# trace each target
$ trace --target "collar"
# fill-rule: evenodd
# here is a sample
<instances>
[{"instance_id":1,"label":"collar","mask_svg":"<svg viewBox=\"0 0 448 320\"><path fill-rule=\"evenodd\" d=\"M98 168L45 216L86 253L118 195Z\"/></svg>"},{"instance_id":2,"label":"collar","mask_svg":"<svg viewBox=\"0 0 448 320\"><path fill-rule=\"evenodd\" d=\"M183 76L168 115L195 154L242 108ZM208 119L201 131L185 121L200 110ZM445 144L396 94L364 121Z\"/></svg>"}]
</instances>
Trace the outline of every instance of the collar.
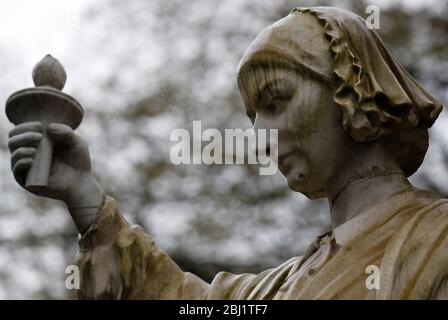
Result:
<instances>
[{"instance_id":1,"label":"collar","mask_svg":"<svg viewBox=\"0 0 448 320\"><path fill-rule=\"evenodd\" d=\"M403 205L403 199L408 197L415 191L412 189L407 189L395 194L379 204L374 205L364 210L359 214L341 225L333 229L333 233L336 243L342 246L346 245L365 231L369 230L385 221L396 214Z\"/></svg>"}]
</instances>

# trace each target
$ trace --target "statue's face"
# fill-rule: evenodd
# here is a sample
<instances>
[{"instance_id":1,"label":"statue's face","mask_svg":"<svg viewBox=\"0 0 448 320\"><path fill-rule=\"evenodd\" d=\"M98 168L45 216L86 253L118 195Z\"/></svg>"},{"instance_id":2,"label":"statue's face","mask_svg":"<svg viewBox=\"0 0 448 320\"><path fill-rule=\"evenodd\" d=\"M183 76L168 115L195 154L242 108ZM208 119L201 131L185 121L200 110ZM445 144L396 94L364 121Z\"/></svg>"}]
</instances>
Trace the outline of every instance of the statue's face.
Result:
<instances>
[{"instance_id":1,"label":"statue's face","mask_svg":"<svg viewBox=\"0 0 448 320\"><path fill-rule=\"evenodd\" d=\"M348 153L346 149L353 143L342 127L341 112L335 105L333 101L333 90L330 85L320 82L305 74L300 74L292 70L280 70L275 77L276 86L266 85L261 78L257 79L257 90L253 91L254 97L249 99L255 103L246 102L247 113L251 116L255 128L278 129L278 166L281 172L287 179L288 185L292 190L303 193L312 198L324 196L322 192L326 183L330 179Z\"/></svg>"},{"instance_id":2,"label":"statue's face","mask_svg":"<svg viewBox=\"0 0 448 320\"><path fill-rule=\"evenodd\" d=\"M334 85L331 55L329 49L329 44L318 21L310 15L297 16L292 14L280 20L262 31L246 51L241 60L238 73L238 82L248 114L257 128L278 129L278 168L287 179L290 189L301 192L312 198L324 196L325 186L348 154L353 141L343 129L341 111L333 102Z\"/></svg>"}]
</instances>

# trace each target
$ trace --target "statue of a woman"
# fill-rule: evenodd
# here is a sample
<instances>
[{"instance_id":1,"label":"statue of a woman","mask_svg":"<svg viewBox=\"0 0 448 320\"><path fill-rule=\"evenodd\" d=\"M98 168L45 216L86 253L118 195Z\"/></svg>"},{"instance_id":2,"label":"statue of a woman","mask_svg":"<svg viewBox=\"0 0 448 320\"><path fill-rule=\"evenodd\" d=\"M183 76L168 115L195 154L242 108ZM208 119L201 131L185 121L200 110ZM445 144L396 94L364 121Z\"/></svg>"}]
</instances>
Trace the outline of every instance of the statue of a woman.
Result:
<instances>
[{"instance_id":1,"label":"statue of a woman","mask_svg":"<svg viewBox=\"0 0 448 320\"><path fill-rule=\"evenodd\" d=\"M189 273L183 272L154 242L141 228L131 226L126 222L113 199L107 195L91 175L88 147L70 128L60 124L51 124L47 131L55 146L53 166L48 190L40 195L64 200L81 235L79 262L82 275L80 298L160 299L443 299L448 297L448 201L428 191L418 190L408 182L407 177L416 171L422 162L428 146L428 129L435 121L442 108L392 57L375 31L369 30L359 16L343 10L323 8L296 8L286 17L265 29L248 48L239 65L238 84L246 106L247 113L256 127L278 129L278 165L292 190L303 193L311 199L325 197L329 200L332 230L318 238L301 257L294 257L277 267L255 274L236 275L221 271L210 284ZM15 126L10 135L13 171L17 181L22 185L43 129L37 122ZM376 271L380 283L372 287L368 284L368 270Z\"/></svg>"}]
</instances>

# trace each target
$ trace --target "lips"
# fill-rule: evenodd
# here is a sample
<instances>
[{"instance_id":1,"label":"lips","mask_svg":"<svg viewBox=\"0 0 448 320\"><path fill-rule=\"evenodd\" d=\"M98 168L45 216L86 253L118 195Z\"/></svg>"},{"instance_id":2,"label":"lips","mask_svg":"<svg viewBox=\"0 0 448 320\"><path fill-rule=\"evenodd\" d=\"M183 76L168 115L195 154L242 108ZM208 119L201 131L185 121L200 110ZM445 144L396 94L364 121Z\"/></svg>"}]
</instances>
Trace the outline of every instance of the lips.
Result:
<instances>
[{"instance_id":1,"label":"lips","mask_svg":"<svg viewBox=\"0 0 448 320\"><path fill-rule=\"evenodd\" d=\"M294 151L288 151L290 152L283 153L283 154L278 156L278 166L281 172L285 175L289 172L292 167L292 163L287 161L290 157L291 156L293 155Z\"/></svg>"}]
</instances>

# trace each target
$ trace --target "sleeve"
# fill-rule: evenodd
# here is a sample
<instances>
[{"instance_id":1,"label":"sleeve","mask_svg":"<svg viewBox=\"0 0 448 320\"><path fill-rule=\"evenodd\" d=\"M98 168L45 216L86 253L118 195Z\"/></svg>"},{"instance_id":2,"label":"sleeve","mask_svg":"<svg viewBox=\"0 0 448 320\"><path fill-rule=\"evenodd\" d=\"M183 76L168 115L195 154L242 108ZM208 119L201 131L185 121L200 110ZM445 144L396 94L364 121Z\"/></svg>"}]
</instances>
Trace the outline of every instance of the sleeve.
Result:
<instances>
[{"instance_id":1,"label":"sleeve","mask_svg":"<svg viewBox=\"0 0 448 320\"><path fill-rule=\"evenodd\" d=\"M206 299L218 299L225 300L229 299L234 300L272 300L289 277L297 264L301 261L301 257L295 257L285 262L280 266L263 271L258 274L254 274L246 273L237 275L226 272L221 272L216 275L211 284L210 288L206 293Z\"/></svg>"},{"instance_id":2,"label":"sleeve","mask_svg":"<svg viewBox=\"0 0 448 320\"><path fill-rule=\"evenodd\" d=\"M259 274L247 274L236 275L226 272L219 272L210 284L191 273L182 271L178 265L162 250L157 247L153 239L149 236L138 226L130 226L119 212L114 199L106 197L95 221L81 238L79 242L80 248L78 259L78 265L80 269L80 288L78 292L79 299L165 299L169 300L180 299L270 299L283 283L291 269L297 262L298 257L291 259L279 267L263 271Z\"/></svg>"},{"instance_id":3,"label":"sleeve","mask_svg":"<svg viewBox=\"0 0 448 320\"><path fill-rule=\"evenodd\" d=\"M181 270L165 252L158 248L152 238L144 233L139 226L130 226L122 216L117 207L114 199L106 196L97 218L80 240L79 244L80 248L78 259L78 265L80 269L80 287L78 294L80 299L201 299L209 287L209 284L192 274Z\"/></svg>"}]
</instances>

